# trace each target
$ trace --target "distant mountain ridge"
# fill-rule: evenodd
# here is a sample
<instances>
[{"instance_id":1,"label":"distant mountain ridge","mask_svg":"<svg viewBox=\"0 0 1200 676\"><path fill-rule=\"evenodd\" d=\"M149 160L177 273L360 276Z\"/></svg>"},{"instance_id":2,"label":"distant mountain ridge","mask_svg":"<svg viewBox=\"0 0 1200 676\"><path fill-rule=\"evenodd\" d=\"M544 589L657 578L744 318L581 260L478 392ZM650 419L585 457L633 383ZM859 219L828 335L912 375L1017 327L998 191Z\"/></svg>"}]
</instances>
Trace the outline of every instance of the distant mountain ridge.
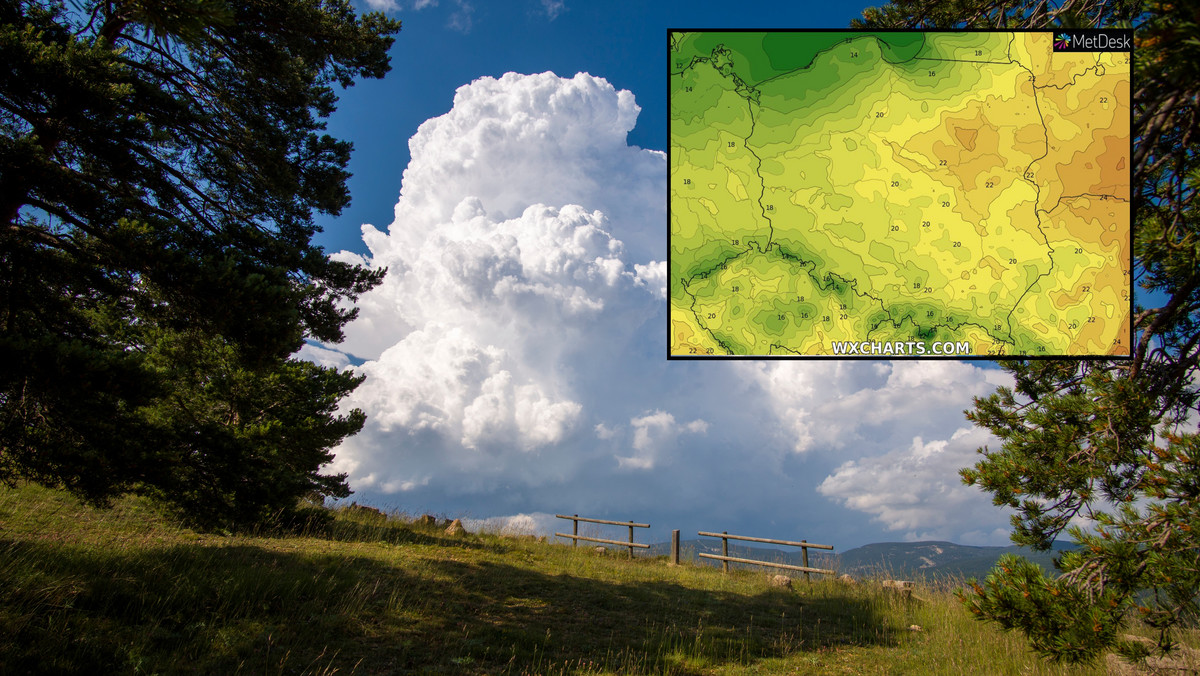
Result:
<instances>
[{"instance_id":1,"label":"distant mountain ridge","mask_svg":"<svg viewBox=\"0 0 1200 676\"><path fill-rule=\"evenodd\" d=\"M908 577L923 575L984 578L1003 554L1015 554L1030 560L1049 572L1054 570L1053 559L1072 546L1057 543L1050 552L1037 552L1029 548L1014 546L967 546L944 541L874 543L846 551L835 557L841 570L853 575L885 571Z\"/></svg>"},{"instance_id":2,"label":"distant mountain ridge","mask_svg":"<svg viewBox=\"0 0 1200 676\"><path fill-rule=\"evenodd\" d=\"M942 541L874 543L838 553L810 550L809 567L832 569L856 577L884 576L894 578L926 577L984 578L1003 554L1017 554L1036 563L1049 573L1054 570L1053 559L1071 546L1056 543L1051 552L1036 552L1030 549L1016 546L971 546ZM751 547L729 540L729 556L802 566L803 556L799 548L781 548ZM681 559L720 566L720 561L698 558L697 553L721 554L720 539L706 538L680 542ZM650 555L670 555L670 543L656 543L649 548Z\"/></svg>"}]
</instances>

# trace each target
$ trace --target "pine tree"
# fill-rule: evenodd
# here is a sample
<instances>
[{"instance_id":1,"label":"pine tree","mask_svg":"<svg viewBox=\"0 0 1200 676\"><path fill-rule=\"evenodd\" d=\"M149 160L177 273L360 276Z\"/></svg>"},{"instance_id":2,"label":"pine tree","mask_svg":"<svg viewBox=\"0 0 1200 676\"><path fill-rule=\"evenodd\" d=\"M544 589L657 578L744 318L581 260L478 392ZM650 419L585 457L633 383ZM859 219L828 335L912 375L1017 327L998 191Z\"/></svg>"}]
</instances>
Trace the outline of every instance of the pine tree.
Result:
<instances>
[{"instance_id":1,"label":"pine tree","mask_svg":"<svg viewBox=\"0 0 1200 676\"><path fill-rule=\"evenodd\" d=\"M1121 639L1121 627L1133 617L1158 630L1158 650L1171 650L1175 631L1197 619L1200 590L1200 440L1195 431L1200 353L1200 236L1195 200L1200 164L1197 154L1200 92L1200 7L1194 2L1147 2L1083 0L1013 2L897 0L884 7L868 9L858 25L866 27L993 28L1122 27L1135 28L1133 188L1135 283L1168 298L1160 308L1135 307L1133 358L1125 360L1001 362L1016 384L976 401L967 418L991 431L1001 441L1000 448L982 447L979 463L962 471L963 480L992 494L995 503L1015 510L1013 542L1044 550L1065 533L1079 546L1059 559L1055 576L1017 557L1005 557L983 583L974 582L959 595L974 615L1026 633L1033 647L1055 660L1086 661L1111 648L1134 659L1148 654L1144 646Z\"/></svg>"},{"instance_id":2,"label":"pine tree","mask_svg":"<svg viewBox=\"0 0 1200 676\"><path fill-rule=\"evenodd\" d=\"M362 426L362 412L338 414L334 403L358 382L353 376L300 363L289 357L308 339L339 342L357 296L380 282L382 273L331 260L313 243L315 213L337 214L349 201L346 183L350 144L323 133L339 88L388 72L388 50L400 23L377 14L357 17L347 0L195 0L5 1L0 4L0 349L0 480L10 484L23 479L64 487L95 504L130 490L154 494L209 523L241 523L287 505L305 491L345 495L344 478L319 475L333 445Z\"/></svg>"}]
</instances>

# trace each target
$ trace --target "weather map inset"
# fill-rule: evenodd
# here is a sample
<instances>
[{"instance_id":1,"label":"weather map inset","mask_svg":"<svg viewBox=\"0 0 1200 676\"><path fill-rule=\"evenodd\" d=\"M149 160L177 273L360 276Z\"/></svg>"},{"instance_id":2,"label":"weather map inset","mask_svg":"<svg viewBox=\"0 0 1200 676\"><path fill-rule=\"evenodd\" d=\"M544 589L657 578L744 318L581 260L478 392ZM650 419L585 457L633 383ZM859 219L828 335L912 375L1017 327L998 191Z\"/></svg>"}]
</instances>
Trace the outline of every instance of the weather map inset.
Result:
<instances>
[{"instance_id":1,"label":"weather map inset","mask_svg":"<svg viewBox=\"0 0 1200 676\"><path fill-rule=\"evenodd\" d=\"M669 31L669 356L922 357L1076 357L1128 355L1132 334L1130 51L1057 51L1053 32Z\"/></svg>"}]
</instances>

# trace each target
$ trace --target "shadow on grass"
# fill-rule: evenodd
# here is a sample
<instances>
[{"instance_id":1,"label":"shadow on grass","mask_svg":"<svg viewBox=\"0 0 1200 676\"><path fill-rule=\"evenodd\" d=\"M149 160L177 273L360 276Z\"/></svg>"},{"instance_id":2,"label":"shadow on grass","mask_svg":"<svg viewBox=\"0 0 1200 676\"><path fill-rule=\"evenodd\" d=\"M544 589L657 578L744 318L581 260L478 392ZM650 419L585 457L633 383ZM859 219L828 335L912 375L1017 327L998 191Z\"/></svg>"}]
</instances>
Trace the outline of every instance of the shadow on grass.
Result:
<instances>
[{"instance_id":1,"label":"shadow on grass","mask_svg":"<svg viewBox=\"0 0 1200 676\"><path fill-rule=\"evenodd\" d=\"M431 615L462 619L448 628L447 637L457 641L465 656L481 663L494 662L497 647L502 651L499 657L519 661L517 673L534 673L590 665L623 673L701 673L702 669L730 663L749 664L764 659L855 644L895 645L895 638L869 601L847 595L803 597L789 591L764 589L755 594L703 590L664 580L640 580L618 583L564 574L551 575L502 563L440 561L437 567L458 582L450 595L443 594L439 603L445 610Z\"/></svg>"},{"instance_id":2,"label":"shadow on grass","mask_svg":"<svg viewBox=\"0 0 1200 676\"><path fill-rule=\"evenodd\" d=\"M218 546L181 545L156 549L107 550L37 542L0 540L0 673L196 672L200 673L360 673L535 674L605 670L627 673L695 674L721 664L751 664L759 660L853 644L894 644L869 601L851 594L812 598L775 590L752 594L701 590L662 580L616 582L543 572L501 562L440 559L393 564L363 556L270 550L248 545Z\"/></svg>"}]
</instances>

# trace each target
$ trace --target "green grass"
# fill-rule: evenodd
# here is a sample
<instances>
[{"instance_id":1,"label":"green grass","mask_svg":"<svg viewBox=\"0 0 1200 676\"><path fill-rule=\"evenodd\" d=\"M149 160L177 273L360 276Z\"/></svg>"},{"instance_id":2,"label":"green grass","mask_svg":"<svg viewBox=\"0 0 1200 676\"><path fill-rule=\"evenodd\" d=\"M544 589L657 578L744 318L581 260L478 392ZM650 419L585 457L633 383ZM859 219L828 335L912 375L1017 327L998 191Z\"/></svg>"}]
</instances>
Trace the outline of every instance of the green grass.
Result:
<instances>
[{"instance_id":1,"label":"green grass","mask_svg":"<svg viewBox=\"0 0 1200 676\"><path fill-rule=\"evenodd\" d=\"M124 499L109 510L90 509L59 492L29 486L0 492L0 673L493 674L1103 674L1102 665L1071 669L1048 664L1029 653L1021 639L970 619L948 592L924 587L910 600L872 585L796 580L792 591L768 588L764 573L739 571L727 575L706 566L668 566L663 559L628 559L529 539L483 534L455 537L361 510L340 510L332 523L309 535L209 536L174 526L142 499Z\"/></svg>"}]
</instances>

